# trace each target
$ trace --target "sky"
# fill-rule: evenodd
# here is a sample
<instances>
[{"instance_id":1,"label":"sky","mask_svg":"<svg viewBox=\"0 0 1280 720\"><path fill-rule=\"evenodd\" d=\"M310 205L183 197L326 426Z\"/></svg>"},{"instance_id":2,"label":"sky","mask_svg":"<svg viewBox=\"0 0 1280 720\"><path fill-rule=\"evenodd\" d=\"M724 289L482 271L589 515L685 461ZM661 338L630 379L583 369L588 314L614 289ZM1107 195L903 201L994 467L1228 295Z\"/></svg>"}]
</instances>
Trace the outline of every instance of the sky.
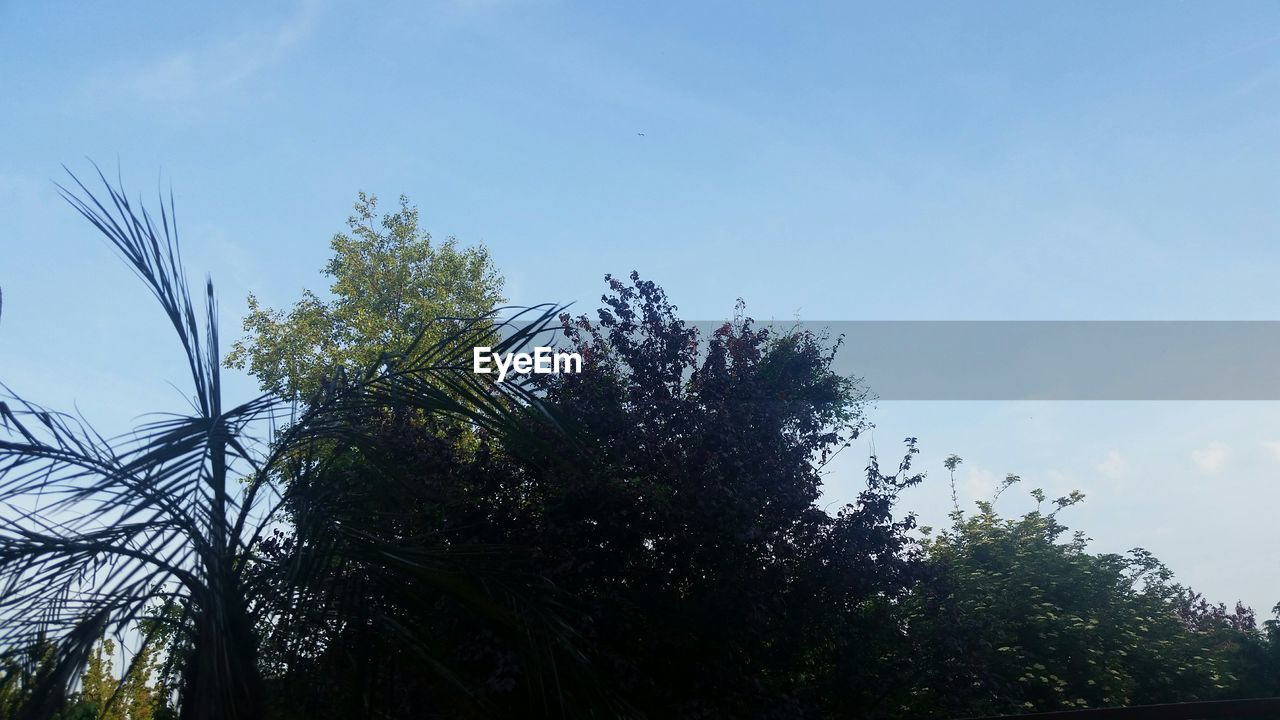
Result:
<instances>
[{"instance_id":1,"label":"sky","mask_svg":"<svg viewBox=\"0 0 1280 720\"><path fill-rule=\"evenodd\" d=\"M188 269L217 283L224 339L236 338L249 291L274 307L327 287L320 271L359 191L412 198L431 232L490 247L514 303L569 302L588 312L604 290L603 275L636 271L660 283L690 320L728 317L740 296L753 317L818 320L1280 319L1280 4L1259 2L885 3L572 3L549 0L463 0L379 4L328 1L228 4L0 2L0 381L43 404L80 410L106 432L122 431L143 412L184 406L182 359L151 299L88 225L56 195L63 164L84 175L94 160L148 199L173 186ZM825 499L832 506L854 499L869 452L896 460L903 437L919 437L928 481L902 499L926 524L943 525L952 500L942 459L954 452L966 460L955 475L962 505L988 496L1007 472L1054 495L1082 489L1089 499L1061 517L1107 553L1145 546L1212 600L1248 602L1264 614L1280 599L1280 569L1271 557L1280 540L1280 408L1270 402L885 402L868 411L876 426L830 466ZM1026 494L1013 491L997 507L1011 515L1032 508ZM255 383L233 376L232 397L249 398ZM906 350L946 358L945 347Z\"/></svg>"}]
</instances>

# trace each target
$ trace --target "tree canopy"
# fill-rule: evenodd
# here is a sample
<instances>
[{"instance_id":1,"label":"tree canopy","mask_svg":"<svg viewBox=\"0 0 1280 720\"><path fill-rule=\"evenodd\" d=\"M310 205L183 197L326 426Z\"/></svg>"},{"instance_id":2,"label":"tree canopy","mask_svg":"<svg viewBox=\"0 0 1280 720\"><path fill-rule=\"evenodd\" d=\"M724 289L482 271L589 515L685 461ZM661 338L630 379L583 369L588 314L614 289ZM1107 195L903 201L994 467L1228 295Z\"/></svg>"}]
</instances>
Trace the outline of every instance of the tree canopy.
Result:
<instances>
[{"instance_id":1,"label":"tree canopy","mask_svg":"<svg viewBox=\"0 0 1280 720\"><path fill-rule=\"evenodd\" d=\"M439 242L419 226L419 210L402 194L397 211L378 215L378 199L361 191L347 222L349 232L335 234L330 243L333 254L322 272L332 280L328 301L307 289L288 312L263 306L253 293L247 299L249 311L242 324L248 337L235 343L225 359L226 367L247 370L268 390L306 399L319 390L322 379L339 367L353 373L372 367L382 354L401 352L422 334L427 344L448 334L457 324L446 319L472 319L484 316L503 301L503 280L484 245L463 248L453 236Z\"/></svg>"},{"instance_id":2,"label":"tree canopy","mask_svg":"<svg viewBox=\"0 0 1280 720\"><path fill-rule=\"evenodd\" d=\"M1244 676L1258 678L1257 668L1240 653L1257 650L1260 637L1250 611L1209 605L1190 590L1173 582L1172 572L1141 547L1122 554L1088 552L1089 540L1082 531L1071 532L1058 516L1084 499L1078 492L1048 502L1040 488L1029 491L1035 508L1016 518L1001 517L995 510L996 499L1022 479L1010 474L992 499L978 502L975 514L954 510L951 526L922 543L929 580L916 586L902 618L919 664L917 680L904 707L943 716L984 715L1219 699L1236 695ZM954 455L947 463L952 471L961 461ZM1269 692L1278 689L1273 676Z\"/></svg>"}]
</instances>

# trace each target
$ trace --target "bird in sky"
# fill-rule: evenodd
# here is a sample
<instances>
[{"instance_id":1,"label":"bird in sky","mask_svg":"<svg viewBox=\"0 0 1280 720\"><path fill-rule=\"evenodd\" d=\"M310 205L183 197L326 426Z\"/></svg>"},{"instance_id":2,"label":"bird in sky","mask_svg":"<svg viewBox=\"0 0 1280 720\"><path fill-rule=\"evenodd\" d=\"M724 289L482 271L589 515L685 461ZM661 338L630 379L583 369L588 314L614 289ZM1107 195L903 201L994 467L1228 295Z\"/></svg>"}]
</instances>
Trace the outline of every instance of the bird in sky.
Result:
<instances>
[{"instance_id":1,"label":"bird in sky","mask_svg":"<svg viewBox=\"0 0 1280 720\"><path fill-rule=\"evenodd\" d=\"M642 132L638 132L637 135L637 136L644 137L645 135L646 134Z\"/></svg>"}]
</instances>

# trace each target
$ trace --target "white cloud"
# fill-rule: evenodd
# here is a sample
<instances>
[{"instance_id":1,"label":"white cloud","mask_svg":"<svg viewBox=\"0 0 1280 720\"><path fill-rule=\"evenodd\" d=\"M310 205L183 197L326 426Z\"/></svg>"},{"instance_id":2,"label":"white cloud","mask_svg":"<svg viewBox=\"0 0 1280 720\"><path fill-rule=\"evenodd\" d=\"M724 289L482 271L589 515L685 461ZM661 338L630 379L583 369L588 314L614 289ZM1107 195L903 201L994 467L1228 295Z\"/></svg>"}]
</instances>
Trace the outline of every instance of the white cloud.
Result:
<instances>
[{"instance_id":1,"label":"white cloud","mask_svg":"<svg viewBox=\"0 0 1280 720\"><path fill-rule=\"evenodd\" d=\"M1054 498L1067 495L1074 491L1080 492L1087 496L1091 497L1095 495L1094 491L1076 472L1050 469L1037 475L1043 477L1043 482L1028 483L1026 490L1039 486L1043 489L1050 498Z\"/></svg>"},{"instance_id":2,"label":"white cloud","mask_svg":"<svg viewBox=\"0 0 1280 720\"><path fill-rule=\"evenodd\" d=\"M1225 443L1215 440L1205 447L1191 451L1191 458L1198 468L1205 473L1217 473L1227 460L1229 449Z\"/></svg>"},{"instance_id":3,"label":"white cloud","mask_svg":"<svg viewBox=\"0 0 1280 720\"><path fill-rule=\"evenodd\" d=\"M1276 459L1280 459L1280 440L1267 440L1260 443L1262 447L1270 452Z\"/></svg>"},{"instance_id":4,"label":"white cloud","mask_svg":"<svg viewBox=\"0 0 1280 720\"><path fill-rule=\"evenodd\" d=\"M96 97L119 94L122 90L144 100L171 104L189 103L207 93L230 90L277 61L312 32L319 14L319 3L315 0L302 0L295 13L279 25L270 28L249 30L232 37L215 41L200 48L173 53L148 63L105 71L89 80L88 93Z\"/></svg>"},{"instance_id":5,"label":"white cloud","mask_svg":"<svg viewBox=\"0 0 1280 720\"><path fill-rule=\"evenodd\" d=\"M969 468L966 472L963 486L964 492L972 501L986 501L991 499L997 488L996 475L991 471L978 468Z\"/></svg>"},{"instance_id":6,"label":"white cloud","mask_svg":"<svg viewBox=\"0 0 1280 720\"><path fill-rule=\"evenodd\" d=\"M1112 480L1118 480L1124 477L1128 473L1129 465L1127 461L1119 451L1111 450L1107 454L1103 461L1096 465L1096 470L1105 477Z\"/></svg>"},{"instance_id":7,"label":"white cloud","mask_svg":"<svg viewBox=\"0 0 1280 720\"><path fill-rule=\"evenodd\" d=\"M13 209L28 207L37 202L40 198L52 196L54 189L52 184L46 179L40 179L25 175L0 172L0 208Z\"/></svg>"}]
</instances>

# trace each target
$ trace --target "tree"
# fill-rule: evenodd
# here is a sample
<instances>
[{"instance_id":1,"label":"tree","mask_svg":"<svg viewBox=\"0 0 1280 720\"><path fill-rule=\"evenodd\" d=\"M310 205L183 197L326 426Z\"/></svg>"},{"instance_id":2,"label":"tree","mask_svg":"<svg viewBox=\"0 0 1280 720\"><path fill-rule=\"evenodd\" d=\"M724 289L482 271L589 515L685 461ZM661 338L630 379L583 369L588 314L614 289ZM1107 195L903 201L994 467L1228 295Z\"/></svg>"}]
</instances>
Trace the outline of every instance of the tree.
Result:
<instances>
[{"instance_id":1,"label":"tree","mask_svg":"<svg viewBox=\"0 0 1280 720\"><path fill-rule=\"evenodd\" d=\"M117 679L114 673L115 640L103 637L90 657L85 672L81 680L81 687L78 697L79 702L92 708L93 717L103 720L151 720L154 713L161 705L158 689L152 683L152 674L156 668L155 649L144 645L122 669L122 678Z\"/></svg>"},{"instance_id":2,"label":"tree","mask_svg":"<svg viewBox=\"0 0 1280 720\"><path fill-rule=\"evenodd\" d=\"M560 582L590 607L585 621L617 683L637 707L651 717L802 717L867 712L876 706L883 680L879 660L895 637L887 613L915 575L910 539L913 516L893 517L898 493L922 479L910 471L915 439L894 474L884 474L874 457L867 469L867 485L856 501L831 515L818 506L825 463L865 428L865 390L829 367L841 342L818 334L760 329L741 309L706 338L680 320L662 289L632 272L629 283L613 277L595 319L562 317L567 342L585 357L582 374L545 376L547 398L585 442L579 473L542 479L536 484L545 509L523 532L540 546Z\"/></svg>"},{"instance_id":3,"label":"tree","mask_svg":"<svg viewBox=\"0 0 1280 720\"><path fill-rule=\"evenodd\" d=\"M957 507L951 527L923 542L929 579L917 585L902 612L913 646L915 683L904 689L901 702L906 715L952 717L1214 699L1230 696L1237 683L1228 634L1237 642L1247 640L1252 614L1196 605L1196 595L1173 583L1171 572L1148 552L1138 548L1125 554L1090 554L1084 533L1071 533L1058 519L1059 513L1084 499L1078 492L1054 500L1046 511L1043 491L1031 491L1037 507L1019 518L1003 518L994 511L994 499L977 503L977 512L968 517ZM1010 474L995 497L1021 480ZM946 464L953 471L961 460L953 455Z\"/></svg>"},{"instance_id":4,"label":"tree","mask_svg":"<svg viewBox=\"0 0 1280 720\"><path fill-rule=\"evenodd\" d=\"M39 681L52 671L56 658L53 644L43 639L38 639L22 649L8 648L0 649L0 719L7 720L18 717L24 708L28 706L39 685Z\"/></svg>"},{"instance_id":5,"label":"tree","mask_svg":"<svg viewBox=\"0 0 1280 720\"><path fill-rule=\"evenodd\" d=\"M400 352L416 341L429 344L457 329L458 323L446 319L473 319L487 315L502 300L502 280L483 245L461 249L453 236L434 244L431 235L419 228L419 212L402 194L398 211L377 217L377 197L360 193L348 223L350 234L337 233L330 242L333 253L323 272L333 280L330 289L334 299L325 301L308 289L289 312L263 307L254 294L248 297L249 312L243 322L248 338L235 342L225 361L226 367L247 370L258 379L263 389L305 399L320 389L321 380L339 367L353 373L374 366L381 354Z\"/></svg>"},{"instance_id":6,"label":"tree","mask_svg":"<svg viewBox=\"0 0 1280 720\"><path fill-rule=\"evenodd\" d=\"M162 688L154 682L153 674L157 667L155 651L144 647L123 668L124 679L116 678L114 663L117 645L112 638L103 637L96 644L88 659L80 680L79 690L67 698L66 706L54 716L59 720L153 720L162 706ZM54 658L54 647L48 643L41 643L36 646L43 649L29 652L25 664L21 657L7 656L0 663L0 720L19 717L34 687L34 681L45 676L50 669L47 664Z\"/></svg>"},{"instance_id":7,"label":"tree","mask_svg":"<svg viewBox=\"0 0 1280 720\"><path fill-rule=\"evenodd\" d=\"M116 695L120 684L114 675L113 660L115 652L115 642L109 638L103 638L98 643L88 661L86 670L81 680L80 701L93 707L94 715L102 720L127 720L125 705Z\"/></svg>"}]
</instances>

